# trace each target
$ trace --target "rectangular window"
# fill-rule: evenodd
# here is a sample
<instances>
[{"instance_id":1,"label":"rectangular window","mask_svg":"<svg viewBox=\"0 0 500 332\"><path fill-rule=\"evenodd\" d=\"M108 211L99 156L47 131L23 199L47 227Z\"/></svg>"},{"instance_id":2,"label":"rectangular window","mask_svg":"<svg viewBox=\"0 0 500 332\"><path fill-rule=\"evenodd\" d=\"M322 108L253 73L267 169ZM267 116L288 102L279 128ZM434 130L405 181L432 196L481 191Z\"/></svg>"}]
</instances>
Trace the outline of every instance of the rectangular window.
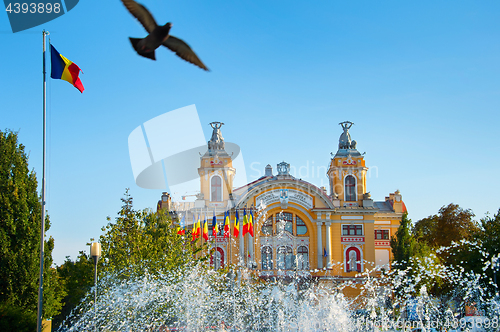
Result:
<instances>
[{"instance_id":1,"label":"rectangular window","mask_svg":"<svg viewBox=\"0 0 500 332\"><path fill-rule=\"evenodd\" d=\"M389 230L375 230L375 239L378 240L388 240L389 238Z\"/></svg>"},{"instance_id":2,"label":"rectangular window","mask_svg":"<svg viewBox=\"0 0 500 332\"><path fill-rule=\"evenodd\" d=\"M363 235L362 229L362 225L343 225L342 228L342 235L347 236L358 236Z\"/></svg>"}]
</instances>

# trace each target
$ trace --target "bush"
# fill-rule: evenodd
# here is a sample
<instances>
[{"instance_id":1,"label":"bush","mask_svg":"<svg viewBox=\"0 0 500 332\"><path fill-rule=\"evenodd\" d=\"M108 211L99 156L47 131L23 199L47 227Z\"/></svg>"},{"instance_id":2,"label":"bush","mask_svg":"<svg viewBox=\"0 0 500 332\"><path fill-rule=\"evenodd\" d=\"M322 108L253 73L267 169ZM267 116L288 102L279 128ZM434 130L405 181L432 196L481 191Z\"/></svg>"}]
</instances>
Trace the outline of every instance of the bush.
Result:
<instances>
[{"instance_id":1,"label":"bush","mask_svg":"<svg viewBox=\"0 0 500 332\"><path fill-rule=\"evenodd\" d=\"M0 306L0 331L32 332L37 330L37 321L36 312L26 310L26 309L10 304L6 303L2 303Z\"/></svg>"}]
</instances>

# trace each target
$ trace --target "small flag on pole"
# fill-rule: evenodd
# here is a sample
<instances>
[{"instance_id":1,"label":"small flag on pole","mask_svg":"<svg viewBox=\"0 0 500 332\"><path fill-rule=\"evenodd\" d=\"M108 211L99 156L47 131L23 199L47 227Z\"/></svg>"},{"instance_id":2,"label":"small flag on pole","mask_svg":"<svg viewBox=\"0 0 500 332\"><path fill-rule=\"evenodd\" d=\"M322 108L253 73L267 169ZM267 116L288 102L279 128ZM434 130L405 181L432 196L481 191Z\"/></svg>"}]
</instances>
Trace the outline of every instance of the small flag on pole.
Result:
<instances>
[{"instance_id":1,"label":"small flag on pole","mask_svg":"<svg viewBox=\"0 0 500 332\"><path fill-rule=\"evenodd\" d=\"M202 235L205 240L208 241L209 237L208 236L208 224L206 216L206 212L205 214L203 224L203 235Z\"/></svg>"},{"instance_id":2,"label":"small flag on pole","mask_svg":"<svg viewBox=\"0 0 500 332\"><path fill-rule=\"evenodd\" d=\"M253 211L254 210L250 209L250 212L248 220L248 231L251 236L254 237L253 222Z\"/></svg>"},{"instance_id":3,"label":"small flag on pole","mask_svg":"<svg viewBox=\"0 0 500 332\"><path fill-rule=\"evenodd\" d=\"M246 210L244 207L243 223L242 236L244 237L248 231L248 220L246 212Z\"/></svg>"},{"instance_id":4,"label":"small flag on pole","mask_svg":"<svg viewBox=\"0 0 500 332\"><path fill-rule=\"evenodd\" d=\"M51 45L51 78L56 79L60 79L68 81L83 94L84 88L80 79L79 74L81 70L77 65L63 56Z\"/></svg>"},{"instance_id":5,"label":"small flag on pole","mask_svg":"<svg viewBox=\"0 0 500 332\"><path fill-rule=\"evenodd\" d=\"M237 209L235 214L234 231L234 236L237 237L239 236L239 218Z\"/></svg>"},{"instance_id":6,"label":"small flag on pole","mask_svg":"<svg viewBox=\"0 0 500 332\"><path fill-rule=\"evenodd\" d=\"M201 218L199 214L198 217L196 225L196 236L198 239L201 235Z\"/></svg>"},{"instance_id":7,"label":"small flag on pole","mask_svg":"<svg viewBox=\"0 0 500 332\"><path fill-rule=\"evenodd\" d=\"M196 228L196 221L194 213L193 215L193 220L192 235L192 240L193 242L196 238L197 229Z\"/></svg>"},{"instance_id":8,"label":"small flag on pole","mask_svg":"<svg viewBox=\"0 0 500 332\"><path fill-rule=\"evenodd\" d=\"M217 236L218 231L219 232L217 221L215 214L215 209L214 211L212 223L212 229L213 229L212 231L213 235L216 239Z\"/></svg>"},{"instance_id":9,"label":"small flag on pole","mask_svg":"<svg viewBox=\"0 0 500 332\"><path fill-rule=\"evenodd\" d=\"M224 218L224 238L229 238L230 234L230 220L229 211L226 211Z\"/></svg>"},{"instance_id":10,"label":"small flag on pole","mask_svg":"<svg viewBox=\"0 0 500 332\"><path fill-rule=\"evenodd\" d=\"M184 214L181 219L179 223L179 226L177 234L182 235L186 234L185 233L185 214Z\"/></svg>"}]
</instances>

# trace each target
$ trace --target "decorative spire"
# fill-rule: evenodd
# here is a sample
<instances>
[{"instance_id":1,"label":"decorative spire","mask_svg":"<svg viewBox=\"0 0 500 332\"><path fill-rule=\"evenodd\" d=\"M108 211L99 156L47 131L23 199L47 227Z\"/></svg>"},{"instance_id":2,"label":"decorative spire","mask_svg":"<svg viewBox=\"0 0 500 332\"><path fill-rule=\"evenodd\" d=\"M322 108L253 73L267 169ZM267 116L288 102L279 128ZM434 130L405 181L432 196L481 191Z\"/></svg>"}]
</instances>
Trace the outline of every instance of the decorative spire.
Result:
<instances>
[{"instance_id":1,"label":"decorative spire","mask_svg":"<svg viewBox=\"0 0 500 332\"><path fill-rule=\"evenodd\" d=\"M338 151L334 156L332 152L331 154L333 158L338 157L346 157L349 159L355 157L362 156L356 148L357 142L354 140L352 140L350 135L349 130L354 123L349 121L345 121L338 124L342 126L343 132L340 136L338 146Z\"/></svg>"},{"instance_id":2,"label":"decorative spire","mask_svg":"<svg viewBox=\"0 0 500 332\"><path fill-rule=\"evenodd\" d=\"M283 175L281 176L288 175L289 175L290 168L290 164L284 161L278 164L277 165L278 175Z\"/></svg>"},{"instance_id":3,"label":"decorative spire","mask_svg":"<svg viewBox=\"0 0 500 332\"><path fill-rule=\"evenodd\" d=\"M348 150L351 149L355 150L356 148L356 144L357 144L355 140L351 140L349 130L354 124L355 123L349 121L345 121L338 124L341 125L343 129L343 133L341 135L339 139L339 149L344 149Z\"/></svg>"},{"instance_id":4,"label":"decorative spire","mask_svg":"<svg viewBox=\"0 0 500 332\"><path fill-rule=\"evenodd\" d=\"M222 136L220 129L223 124L224 126L224 123L220 122L211 122L210 124L213 129L212 137L211 138L208 142L208 147L209 151L224 151L225 146L223 137Z\"/></svg>"}]
</instances>

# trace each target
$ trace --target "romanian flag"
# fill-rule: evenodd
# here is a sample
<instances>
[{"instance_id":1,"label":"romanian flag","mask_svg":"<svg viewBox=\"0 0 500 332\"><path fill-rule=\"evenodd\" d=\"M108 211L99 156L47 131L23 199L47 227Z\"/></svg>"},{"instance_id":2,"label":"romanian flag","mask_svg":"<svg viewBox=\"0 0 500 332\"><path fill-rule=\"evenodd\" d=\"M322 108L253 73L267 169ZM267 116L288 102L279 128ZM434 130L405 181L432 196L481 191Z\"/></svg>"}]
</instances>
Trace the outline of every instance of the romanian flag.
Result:
<instances>
[{"instance_id":1,"label":"romanian flag","mask_svg":"<svg viewBox=\"0 0 500 332\"><path fill-rule=\"evenodd\" d=\"M195 216L193 213L193 221L192 236L192 241L193 241L197 238L196 234L197 232L196 225Z\"/></svg>"},{"instance_id":2,"label":"romanian flag","mask_svg":"<svg viewBox=\"0 0 500 332\"><path fill-rule=\"evenodd\" d=\"M51 45L51 78L56 79L60 79L68 81L83 94L84 88L79 77L78 77L81 70L77 65L63 56Z\"/></svg>"},{"instance_id":3,"label":"romanian flag","mask_svg":"<svg viewBox=\"0 0 500 332\"><path fill-rule=\"evenodd\" d=\"M185 233L185 215L183 215L179 223L178 231L177 234L182 235L186 234Z\"/></svg>"},{"instance_id":4,"label":"romanian flag","mask_svg":"<svg viewBox=\"0 0 500 332\"><path fill-rule=\"evenodd\" d=\"M214 213L212 223L212 232L214 237L217 237L217 233L219 232L217 221L215 214L215 210Z\"/></svg>"},{"instance_id":5,"label":"romanian flag","mask_svg":"<svg viewBox=\"0 0 500 332\"><path fill-rule=\"evenodd\" d=\"M230 234L230 220L229 211L226 211L224 217L224 238L229 238Z\"/></svg>"},{"instance_id":6,"label":"romanian flag","mask_svg":"<svg viewBox=\"0 0 500 332\"><path fill-rule=\"evenodd\" d=\"M246 212L246 209L244 209L243 224L242 236L244 237L248 232L248 220Z\"/></svg>"},{"instance_id":7,"label":"romanian flag","mask_svg":"<svg viewBox=\"0 0 500 332\"><path fill-rule=\"evenodd\" d=\"M200 215L198 215L198 219L196 225L196 236L197 238L201 236L201 224Z\"/></svg>"},{"instance_id":8,"label":"romanian flag","mask_svg":"<svg viewBox=\"0 0 500 332\"><path fill-rule=\"evenodd\" d=\"M234 236L237 237L239 236L239 218L237 209L235 214L234 231Z\"/></svg>"},{"instance_id":9,"label":"romanian flag","mask_svg":"<svg viewBox=\"0 0 500 332\"><path fill-rule=\"evenodd\" d=\"M253 237L254 237L253 222L253 210L251 209L250 208L250 212L248 220L248 233Z\"/></svg>"},{"instance_id":10,"label":"romanian flag","mask_svg":"<svg viewBox=\"0 0 500 332\"><path fill-rule=\"evenodd\" d=\"M203 237L207 242L209 238L208 235L208 223L206 219L206 213L205 215L203 225Z\"/></svg>"}]
</instances>

